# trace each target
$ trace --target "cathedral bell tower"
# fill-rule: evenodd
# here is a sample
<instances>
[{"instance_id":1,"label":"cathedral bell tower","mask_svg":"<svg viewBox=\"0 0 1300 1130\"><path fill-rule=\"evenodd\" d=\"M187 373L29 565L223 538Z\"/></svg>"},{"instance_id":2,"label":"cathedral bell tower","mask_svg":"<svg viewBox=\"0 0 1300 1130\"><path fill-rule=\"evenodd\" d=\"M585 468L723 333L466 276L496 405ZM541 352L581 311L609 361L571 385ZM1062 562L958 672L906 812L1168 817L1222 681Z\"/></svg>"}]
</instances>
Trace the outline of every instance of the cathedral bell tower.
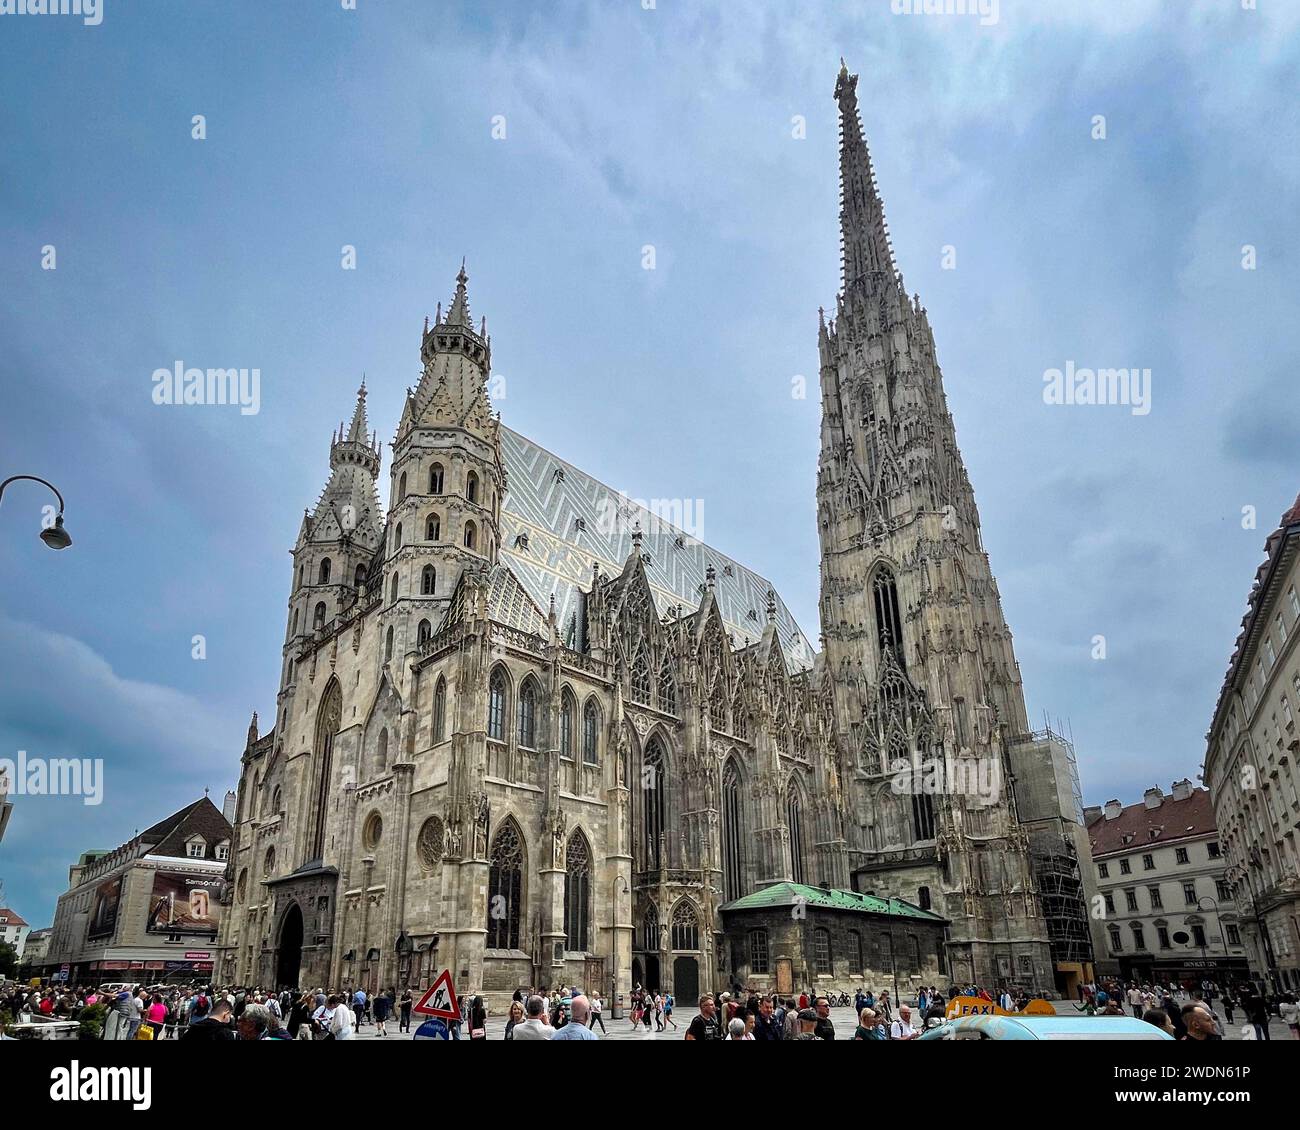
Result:
<instances>
[{"instance_id":1,"label":"cathedral bell tower","mask_svg":"<svg viewBox=\"0 0 1300 1130\"><path fill-rule=\"evenodd\" d=\"M396 683L404 680L394 660L420 650L441 625L462 572L481 571L498 562L501 502L506 483L496 418L489 399L490 347L484 320L477 332L472 325L467 290L468 279L462 262L451 304L444 317L440 304L432 327L426 318L421 344L422 373L417 386L408 392L392 446L390 501L383 566L384 655Z\"/></svg>"},{"instance_id":2,"label":"cathedral bell tower","mask_svg":"<svg viewBox=\"0 0 1300 1130\"><path fill-rule=\"evenodd\" d=\"M952 921L948 951L950 977L991 986L1006 982L1050 986L1054 980L1047 933L1009 778L1007 749L1029 731L1019 671L980 530L974 497L957 444L926 312L917 297L910 300L897 270L858 110L855 77L842 65L834 91L840 112L842 284L833 319L821 318L818 339L823 413L817 491L821 568L821 624L840 747L849 863L854 888L929 906Z\"/></svg>"}]
</instances>

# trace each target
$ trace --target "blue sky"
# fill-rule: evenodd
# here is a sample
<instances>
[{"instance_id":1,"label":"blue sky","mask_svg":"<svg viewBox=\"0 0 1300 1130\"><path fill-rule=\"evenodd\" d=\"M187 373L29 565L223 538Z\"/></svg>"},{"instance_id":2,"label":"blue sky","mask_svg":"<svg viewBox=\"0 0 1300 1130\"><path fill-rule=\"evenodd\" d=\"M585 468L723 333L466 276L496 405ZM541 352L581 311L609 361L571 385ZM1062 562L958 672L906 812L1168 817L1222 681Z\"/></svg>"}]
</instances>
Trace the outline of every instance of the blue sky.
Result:
<instances>
[{"instance_id":1,"label":"blue sky","mask_svg":"<svg viewBox=\"0 0 1300 1130\"><path fill-rule=\"evenodd\" d=\"M234 784L250 711L273 715L293 538L327 476L328 439L367 373L372 424L389 440L418 365L418 333L467 256L473 314L488 316L504 421L614 487L640 497L706 499L706 540L770 578L815 640L818 551L814 518L818 399L792 400L791 377L816 378L817 306L832 307L838 279L837 126L832 91L841 53L853 69L899 266L926 306L1035 722L1047 712L1072 726L1089 803L1197 774L1208 723L1265 536L1297 494L1297 92L1300 4L1001 1L997 20L896 14L880 3L491 3L158 3L106 0L100 27L62 16L0 16L0 471L47 475L65 492L73 549L53 555L34 538L46 498L33 484L10 487L0 514L0 755L104 757L105 804L20 798L0 853L6 900L35 925L46 925L70 864L83 849L113 846L211 787L215 799ZM262 411L154 405L150 374L175 363L260 368ZM1067 363L1152 369L1152 411L1043 404L1041 374ZM1257 247L1258 270L1241 270L1241 245ZM356 246L358 270L340 269L342 245ZM1242 529L1242 506L1258 507L1258 529ZM191 139L193 115L206 115L207 140ZM43 246L56 247L57 270L41 270ZM193 635L206 636L207 659L191 659ZM1106 115L1107 140L1090 137L1095 114ZM1090 658L1096 634L1107 636L1107 659ZM957 269L941 269L943 246L956 247Z\"/></svg>"}]
</instances>

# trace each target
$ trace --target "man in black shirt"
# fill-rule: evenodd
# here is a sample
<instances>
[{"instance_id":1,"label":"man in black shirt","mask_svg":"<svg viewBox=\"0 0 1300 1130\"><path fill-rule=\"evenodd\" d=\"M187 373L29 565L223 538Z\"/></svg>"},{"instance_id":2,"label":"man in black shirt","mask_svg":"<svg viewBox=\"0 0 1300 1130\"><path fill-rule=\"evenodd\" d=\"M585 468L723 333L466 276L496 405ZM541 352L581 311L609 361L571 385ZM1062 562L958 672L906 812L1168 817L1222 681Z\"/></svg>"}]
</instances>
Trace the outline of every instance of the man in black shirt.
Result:
<instances>
[{"instance_id":1,"label":"man in black shirt","mask_svg":"<svg viewBox=\"0 0 1300 1130\"><path fill-rule=\"evenodd\" d=\"M685 1035L685 1040L716 1040L721 1039L721 1031L716 1014L717 1006L715 1001L711 995L705 995L699 998L699 1014L692 1021Z\"/></svg>"},{"instance_id":2,"label":"man in black shirt","mask_svg":"<svg viewBox=\"0 0 1300 1130\"><path fill-rule=\"evenodd\" d=\"M827 998L823 996L816 998L815 1009L818 1019L814 1029L817 1036L823 1040L835 1040L835 1034L833 1024L829 1016L830 1006Z\"/></svg>"},{"instance_id":3,"label":"man in black shirt","mask_svg":"<svg viewBox=\"0 0 1300 1130\"><path fill-rule=\"evenodd\" d=\"M224 998L216 1002L207 1016L190 1024L181 1035L180 1040L213 1040L222 1041L235 1039L235 1031L231 1023L231 1006Z\"/></svg>"}]
</instances>

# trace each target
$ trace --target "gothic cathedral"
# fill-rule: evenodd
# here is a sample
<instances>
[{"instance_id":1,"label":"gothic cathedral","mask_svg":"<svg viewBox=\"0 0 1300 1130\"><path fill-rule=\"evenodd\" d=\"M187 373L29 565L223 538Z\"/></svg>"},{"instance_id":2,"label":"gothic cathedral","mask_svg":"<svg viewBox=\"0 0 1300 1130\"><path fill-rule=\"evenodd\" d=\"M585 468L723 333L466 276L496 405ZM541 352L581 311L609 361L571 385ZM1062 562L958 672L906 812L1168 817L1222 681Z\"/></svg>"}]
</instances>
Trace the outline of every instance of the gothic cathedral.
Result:
<instances>
[{"instance_id":1,"label":"gothic cathedral","mask_svg":"<svg viewBox=\"0 0 1300 1130\"><path fill-rule=\"evenodd\" d=\"M724 925L723 907L779 883L810 901L831 890L857 891L945 926L924 970L925 980L1052 985L1049 939L1007 770L1009 749L1029 730L1018 671L948 409L925 310L907 295L896 271L857 109L855 78L842 67L835 91L841 118L843 279L834 317L819 328L823 423L817 485L823 649L817 654L765 579L505 427L490 406L491 337L472 321L463 266L450 307L423 327L420 382L408 393L392 444L386 513L377 493L382 448L368 426L364 385L350 422L331 438L329 482L297 534L275 723L261 735L255 714L243 755L216 980L265 986L427 985L441 968L451 969L459 989L502 999L517 987L580 984L626 994L634 983L673 990L685 1008L699 992L738 982L777 987L780 977L760 976ZM784 977L842 987L872 979L860 943L856 956L793 956Z\"/></svg>"}]
</instances>

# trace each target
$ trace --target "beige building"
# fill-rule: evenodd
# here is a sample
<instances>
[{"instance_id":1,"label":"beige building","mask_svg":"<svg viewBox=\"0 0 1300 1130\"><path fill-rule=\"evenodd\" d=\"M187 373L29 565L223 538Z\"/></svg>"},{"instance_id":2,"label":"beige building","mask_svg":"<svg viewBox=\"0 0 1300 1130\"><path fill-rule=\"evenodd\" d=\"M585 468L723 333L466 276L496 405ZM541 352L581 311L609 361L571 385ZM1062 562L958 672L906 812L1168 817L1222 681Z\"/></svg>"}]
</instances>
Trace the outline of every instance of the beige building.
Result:
<instances>
[{"instance_id":1,"label":"beige building","mask_svg":"<svg viewBox=\"0 0 1300 1130\"><path fill-rule=\"evenodd\" d=\"M1253 973L1277 990L1300 990L1300 769L1296 764L1300 749L1295 713L1300 707L1300 649L1295 644L1300 624L1300 498L1265 542L1266 559L1259 567L1209 731L1203 777L1211 794L1228 866L1227 877L1236 897Z\"/></svg>"},{"instance_id":2,"label":"beige building","mask_svg":"<svg viewBox=\"0 0 1300 1130\"><path fill-rule=\"evenodd\" d=\"M30 931L30 925L10 908L0 907L0 943L6 943L12 946L16 951L19 964L23 964L27 941Z\"/></svg>"},{"instance_id":3,"label":"beige building","mask_svg":"<svg viewBox=\"0 0 1300 1130\"><path fill-rule=\"evenodd\" d=\"M843 283L834 318L823 318L818 337L824 420L817 490L825 650L814 650L766 579L690 535L687 499L665 509L631 501L503 425L491 406L491 338L472 320L463 265L450 306L424 324L419 382L409 392L393 438L385 512L379 502L380 444L368 425L363 387L350 422L332 437L328 485L303 520L295 546L275 722L261 735L255 715L241 765L229 906L221 936L221 980L270 985L420 984L445 966L461 988L503 996L522 985L586 984L626 993L635 981L685 1000L738 976L720 906L773 883L808 884L897 900L951 921L941 968L955 979L1052 987L1056 973L1028 838L1003 775L1008 750L1030 740L1019 673L946 403L925 310L906 294L893 261L856 105L855 78L842 69L834 92L841 114Z\"/></svg>"},{"instance_id":4,"label":"beige building","mask_svg":"<svg viewBox=\"0 0 1300 1130\"><path fill-rule=\"evenodd\" d=\"M59 898L42 968L33 971L49 975L68 965L70 983L136 982L150 984L171 980L188 981L210 975L213 968L213 950L223 902L226 868L232 840L232 827L206 796L142 832L111 852L86 852L69 870L69 889Z\"/></svg>"},{"instance_id":5,"label":"beige building","mask_svg":"<svg viewBox=\"0 0 1300 1130\"><path fill-rule=\"evenodd\" d=\"M1117 799L1085 810L1096 886L1103 900L1105 914L1096 918L1106 941L1098 953L1098 973L1141 982L1234 984L1248 973L1239 915L1225 873L1227 867L1208 792L1185 779L1174 783L1168 796L1158 786L1146 789L1142 802L1123 807Z\"/></svg>"}]
</instances>

